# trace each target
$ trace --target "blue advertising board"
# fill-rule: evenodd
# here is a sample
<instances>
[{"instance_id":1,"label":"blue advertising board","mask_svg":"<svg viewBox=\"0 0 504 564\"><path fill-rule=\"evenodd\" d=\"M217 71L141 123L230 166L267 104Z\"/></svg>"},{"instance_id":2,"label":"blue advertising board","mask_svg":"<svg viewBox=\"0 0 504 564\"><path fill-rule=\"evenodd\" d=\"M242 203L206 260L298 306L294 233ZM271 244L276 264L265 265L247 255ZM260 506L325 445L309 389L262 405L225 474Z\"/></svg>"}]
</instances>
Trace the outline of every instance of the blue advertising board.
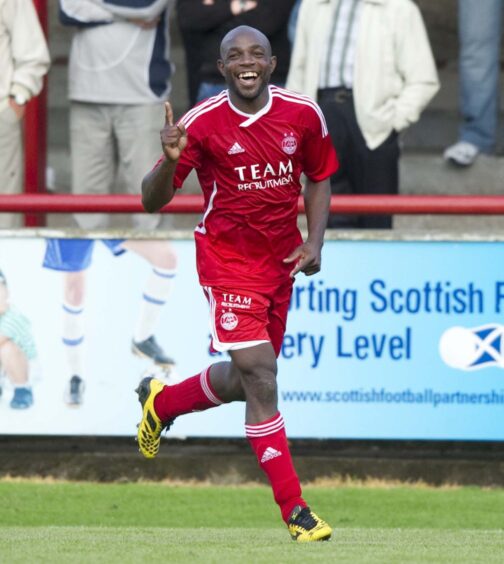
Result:
<instances>
[{"instance_id":1,"label":"blue advertising board","mask_svg":"<svg viewBox=\"0 0 504 564\"><path fill-rule=\"evenodd\" d=\"M328 240L323 249L323 272L311 277L297 276L290 308L287 330L279 360L279 406L291 438L464 440L504 441L504 242ZM64 401L70 373L62 335L62 311L65 301L65 274L42 267L46 247L45 238L0 238L0 268L8 285L10 305L30 320L37 353L37 368L29 376L35 402L25 411L10 406L15 383L0 365L0 434L134 435L140 411L134 390L141 376L152 373L165 378L168 384L192 376L226 355L209 354L208 306L197 281L194 262L194 245L190 239L171 242L179 261L173 289L160 316L155 334L159 342L176 361L176 368L166 376L148 361L132 355L130 349L143 287L153 266L131 251L116 257L97 240L86 272L84 376L86 387L83 404L72 410ZM244 406L238 403L178 418L169 434L173 436L243 436ZM2 334L2 315L0 311L0 339Z\"/></svg>"},{"instance_id":2,"label":"blue advertising board","mask_svg":"<svg viewBox=\"0 0 504 564\"><path fill-rule=\"evenodd\" d=\"M316 436L346 438L504 440L504 353L503 335L504 287L504 245L500 243L329 241L324 248L323 272L315 277L298 280L294 292L288 329L282 353L281 396L287 419L294 421L296 436Z\"/></svg>"}]
</instances>

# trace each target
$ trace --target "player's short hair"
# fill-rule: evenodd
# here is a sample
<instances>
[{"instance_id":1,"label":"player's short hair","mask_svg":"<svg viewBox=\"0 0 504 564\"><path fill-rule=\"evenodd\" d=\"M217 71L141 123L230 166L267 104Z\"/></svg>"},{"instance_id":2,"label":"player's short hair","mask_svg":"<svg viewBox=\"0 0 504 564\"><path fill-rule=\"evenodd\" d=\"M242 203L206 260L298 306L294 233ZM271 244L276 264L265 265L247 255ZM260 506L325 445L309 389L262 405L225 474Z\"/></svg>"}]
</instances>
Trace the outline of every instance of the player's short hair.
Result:
<instances>
[{"instance_id":1,"label":"player's short hair","mask_svg":"<svg viewBox=\"0 0 504 564\"><path fill-rule=\"evenodd\" d=\"M244 33L252 34L256 35L257 39L262 43L266 49L270 58L272 55L271 45L269 40L265 34L256 28L249 26L245 25L241 25L228 31L221 41L220 50L220 54L221 58L224 58L225 52L229 42L237 35Z\"/></svg>"}]
</instances>

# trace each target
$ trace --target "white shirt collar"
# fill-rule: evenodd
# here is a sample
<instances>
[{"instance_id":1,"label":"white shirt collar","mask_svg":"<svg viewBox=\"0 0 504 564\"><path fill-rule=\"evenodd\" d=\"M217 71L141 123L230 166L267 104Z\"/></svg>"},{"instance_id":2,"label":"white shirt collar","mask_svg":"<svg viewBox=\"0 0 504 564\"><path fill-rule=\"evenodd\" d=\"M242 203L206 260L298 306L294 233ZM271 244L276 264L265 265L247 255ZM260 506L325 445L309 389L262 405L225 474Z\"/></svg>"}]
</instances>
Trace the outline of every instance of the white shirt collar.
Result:
<instances>
[{"instance_id":1,"label":"white shirt collar","mask_svg":"<svg viewBox=\"0 0 504 564\"><path fill-rule=\"evenodd\" d=\"M245 121L240 124L240 127L248 127L254 123L264 115L269 112L272 104L272 96L270 86L268 86L268 100L264 107L257 112L253 114L249 114L240 110L232 104L229 94L229 89L227 92L228 103L231 109L236 113L247 118Z\"/></svg>"}]
</instances>

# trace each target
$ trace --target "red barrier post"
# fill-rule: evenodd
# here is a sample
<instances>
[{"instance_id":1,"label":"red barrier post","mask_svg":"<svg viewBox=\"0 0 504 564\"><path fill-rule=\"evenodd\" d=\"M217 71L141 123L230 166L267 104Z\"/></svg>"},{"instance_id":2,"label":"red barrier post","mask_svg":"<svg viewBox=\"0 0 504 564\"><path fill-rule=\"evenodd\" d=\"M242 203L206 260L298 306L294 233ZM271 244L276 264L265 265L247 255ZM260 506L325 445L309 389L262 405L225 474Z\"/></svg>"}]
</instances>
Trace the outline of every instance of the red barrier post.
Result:
<instances>
[{"instance_id":1,"label":"red barrier post","mask_svg":"<svg viewBox=\"0 0 504 564\"><path fill-rule=\"evenodd\" d=\"M24 149L25 153L24 190L26 194L33 194L45 192L46 188L45 180L47 160L47 77L45 77L43 90L39 95L28 102L24 120ZM32 0L37 11L44 34L47 38L48 21L47 6L47 0ZM29 208L25 208L25 217L24 222L27 227L41 226L45 224L45 217L41 214L30 213Z\"/></svg>"}]
</instances>

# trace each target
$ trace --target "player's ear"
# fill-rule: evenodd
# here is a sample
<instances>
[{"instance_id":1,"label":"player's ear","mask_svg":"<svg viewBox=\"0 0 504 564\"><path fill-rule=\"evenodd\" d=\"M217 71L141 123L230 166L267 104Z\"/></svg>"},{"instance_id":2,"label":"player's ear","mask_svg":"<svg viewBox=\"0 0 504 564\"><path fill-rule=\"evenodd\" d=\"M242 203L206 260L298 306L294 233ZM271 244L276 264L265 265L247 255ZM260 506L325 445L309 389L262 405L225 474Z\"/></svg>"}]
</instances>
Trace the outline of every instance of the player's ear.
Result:
<instances>
[{"instance_id":1,"label":"player's ear","mask_svg":"<svg viewBox=\"0 0 504 564\"><path fill-rule=\"evenodd\" d=\"M273 73L277 65L277 57L275 56L271 56L270 61L271 74L272 73Z\"/></svg>"},{"instance_id":2,"label":"player's ear","mask_svg":"<svg viewBox=\"0 0 504 564\"><path fill-rule=\"evenodd\" d=\"M225 72L224 68L225 68L224 62L222 59L218 59L217 62L217 67L222 76L225 77Z\"/></svg>"}]
</instances>

